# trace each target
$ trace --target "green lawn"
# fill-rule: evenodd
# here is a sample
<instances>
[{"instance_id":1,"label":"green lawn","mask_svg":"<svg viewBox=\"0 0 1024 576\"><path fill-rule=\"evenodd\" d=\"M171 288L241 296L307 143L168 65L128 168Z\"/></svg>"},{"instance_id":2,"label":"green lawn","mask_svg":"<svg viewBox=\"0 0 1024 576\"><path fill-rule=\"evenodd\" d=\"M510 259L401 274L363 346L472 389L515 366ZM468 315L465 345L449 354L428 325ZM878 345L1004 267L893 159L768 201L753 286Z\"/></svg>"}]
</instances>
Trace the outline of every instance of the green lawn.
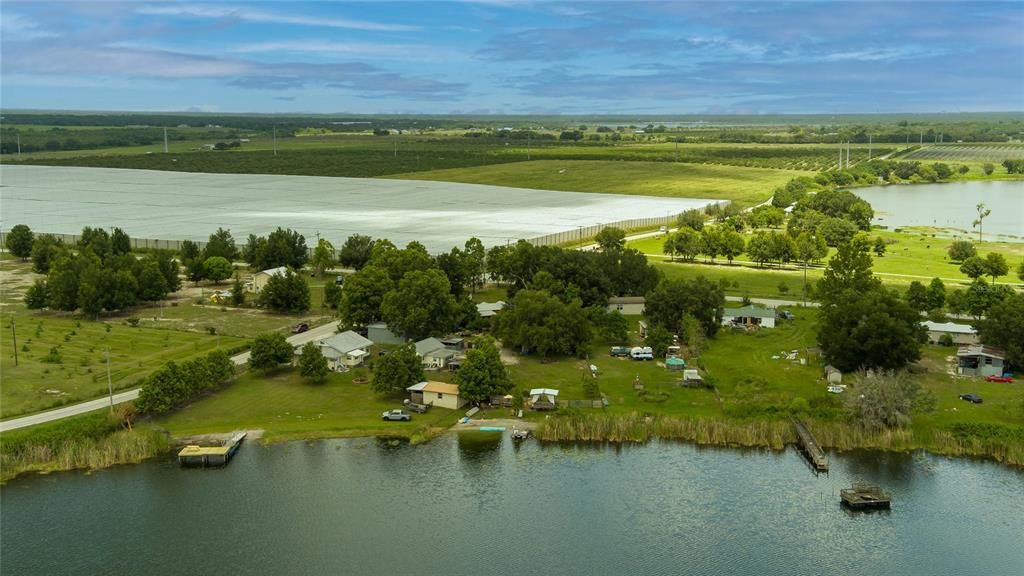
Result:
<instances>
[{"instance_id":1,"label":"green lawn","mask_svg":"<svg viewBox=\"0 0 1024 576\"><path fill-rule=\"evenodd\" d=\"M639 162L576 160L536 160L505 164L410 173L391 177L427 180L460 182L551 190L609 193L688 198L728 199L744 207L754 205L770 198L774 188L805 172L773 169L663 162Z\"/></svg>"},{"instance_id":2,"label":"green lawn","mask_svg":"<svg viewBox=\"0 0 1024 576\"><path fill-rule=\"evenodd\" d=\"M384 410L401 407L401 398L379 397L370 390L369 384L354 384L353 379L358 375L367 376L366 372L359 370L344 374L332 373L324 384L308 384L299 377L297 370L288 368L277 371L267 376L259 372L249 371L224 390L158 420L156 424L177 436L230 431L238 429L263 429L268 440L294 438L386 435L403 436L425 435L430 427L450 427L461 413L436 407L425 414L414 414L411 422L382 422L380 415ZM447 378L447 373L431 373L429 378L439 380Z\"/></svg>"}]
</instances>

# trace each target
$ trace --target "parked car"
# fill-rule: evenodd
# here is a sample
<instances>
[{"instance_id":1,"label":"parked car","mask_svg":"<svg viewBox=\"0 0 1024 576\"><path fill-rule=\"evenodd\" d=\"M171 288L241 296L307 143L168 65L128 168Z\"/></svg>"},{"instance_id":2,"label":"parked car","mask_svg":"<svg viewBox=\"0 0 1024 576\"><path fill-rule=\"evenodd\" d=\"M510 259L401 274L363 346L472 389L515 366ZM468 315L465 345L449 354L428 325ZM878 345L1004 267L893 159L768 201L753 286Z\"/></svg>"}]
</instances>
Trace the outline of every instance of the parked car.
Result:
<instances>
[{"instance_id":1,"label":"parked car","mask_svg":"<svg viewBox=\"0 0 1024 576\"><path fill-rule=\"evenodd\" d=\"M382 419L385 421L411 421L411 414L403 410L399 409L395 409L393 410L389 410L382 413Z\"/></svg>"},{"instance_id":2,"label":"parked car","mask_svg":"<svg viewBox=\"0 0 1024 576\"><path fill-rule=\"evenodd\" d=\"M982 403L983 401L981 397L975 394L971 393L964 394L960 394L959 397L961 400L968 401L973 403L978 404Z\"/></svg>"},{"instance_id":3,"label":"parked car","mask_svg":"<svg viewBox=\"0 0 1024 576\"><path fill-rule=\"evenodd\" d=\"M780 310L777 314L778 318L786 320L795 320L795 315L788 311L784 310Z\"/></svg>"},{"instance_id":4,"label":"parked car","mask_svg":"<svg viewBox=\"0 0 1024 576\"><path fill-rule=\"evenodd\" d=\"M305 332L309 330L309 326L308 323L300 323L295 325L292 329L292 334L297 334Z\"/></svg>"},{"instance_id":5,"label":"parked car","mask_svg":"<svg viewBox=\"0 0 1024 576\"><path fill-rule=\"evenodd\" d=\"M1010 376L990 375L985 377L985 380L989 382L1009 383L1013 383L1013 378Z\"/></svg>"},{"instance_id":6,"label":"parked car","mask_svg":"<svg viewBox=\"0 0 1024 576\"><path fill-rule=\"evenodd\" d=\"M630 357L630 348L623 346L615 346L610 348L610 355L614 357Z\"/></svg>"},{"instance_id":7,"label":"parked car","mask_svg":"<svg viewBox=\"0 0 1024 576\"><path fill-rule=\"evenodd\" d=\"M659 232L662 233L666 233L667 231L667 227L663 225L659 227Z\"/></svg>"},{"instance_id":8,"label":"parked car","mask_svg":"<svg viewBox=\"0 0 1024 576\"><path fill-rule=\"evenodd\" d=\"M335 282L336 285L339 286L343 285L344 281L344 276L339 274L340 275L336 275Z\"/></svg>"},{"instance_id":9,"label":"parked car","mask_svg":"<svg viewBox=\"0 0 1024 576\"><path fill-rule=\"evenodd\" d=\"M651 347L635 347L630 350L630 359L640 361L653 360L654 358L653 351Z\"/></svg>"}]
</instances>

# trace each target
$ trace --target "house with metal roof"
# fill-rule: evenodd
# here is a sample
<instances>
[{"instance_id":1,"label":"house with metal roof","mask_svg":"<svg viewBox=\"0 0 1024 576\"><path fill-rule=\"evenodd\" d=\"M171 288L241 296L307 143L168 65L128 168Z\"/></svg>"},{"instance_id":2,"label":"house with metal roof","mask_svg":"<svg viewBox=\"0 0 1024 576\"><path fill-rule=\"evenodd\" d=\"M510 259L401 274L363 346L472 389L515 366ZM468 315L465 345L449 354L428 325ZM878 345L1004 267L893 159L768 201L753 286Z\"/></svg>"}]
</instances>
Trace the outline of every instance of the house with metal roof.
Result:
<instances>
[{"instance_id":1,"label":"house with metal roof","mask_svg":"<svg viewBox=\"0 0 1024 576\"><path fill-rule=\"evenodd\" d=\"M385 344L394 345L403 344L406 340L392 332L387 324L383 322L377 322L367 325L367 337L372 341L378 344Z\"/></svg>"},{"instance_id":2,"label":"house with metal roof","mask_svg":"<svg viewBox=\"0 0 1024 576\"><path fill-rule=\"evenodd\" d=\"M645 305L646 299L642 296L618 296L608 298L607 312L617 311L625 315L642 315L645 311Z\"/></svg>"},{"instance_id":3,"label":"house with metal roof","mask_svg":"<svg viewBox=\"0 0 1024 576\"><path fill-rule=\"evenodd\" d=\"M505 308L507 302L501 301L495 302L482 302L477 304L476 307L479 314L482 318L489 318L494 316L503 309Z\"/></svg>"},{"instance_id":4,"label":"house with metal roof","mask_svg":"<svg viewBox=\"0 0 1024 576\"><path fill-rule=\"evenodd\" d=\"M260 292L266 285L269 281L271 277L278 276L285 276L288 270L289 269L284 266L274 268L260 271L254 274L250 280L248 288L254 292Z\"/></svg>"},{"instance_id":5,"label":"house with metal roof","mask_svg":"<svg viewBox=\"0 0 1024 576\"><path fill-rule=\"evenodd\" d=\"M415 342L416 354L421 358L421 362L425 368L432 369L438 369L443 368L452 360L456 357L457 351L451 349L445 346L443 342L436 338L431 337Z\"/></svg>"},{"instance_id":6,"label":"house with metal roof","mask_svg":"<svg viewBox=\"0 0 1024 576\"><path fill-rule=\"evenodd\" d=\"M722 325L758 326L768 328L774 328L776 316L775 310L752 304L738 308L725 308L722 320Z\"/></svg>"},{"instance_id":7,"label":"house with metal roof","mask_svg":"<svg viewBox=\"0 0 1024 576\"><path fill-rule=\"evenodd\" d=\"M972 376L989 376L993 375L1002 376L1004 369L1005 352L999 349L979 344L974 344L967 346L960 347L957 353L958 367L958 374Z\"/></svg>"},{"instance_id":8,"label":"house with metal roof","mask_svg":"<svg viewBox=\"0 0 1024 576\"><path fill-rule=\"evenodd\" d=\"M373 342L353 331L346 331L318 341L316 342L332 370L342 370L361 365L369 355L369 350ZM296 347L296 354L301 353L301 347Z\"/></svg>"},{"instance_id":9,"label":"house with metal roof","mask_svg":"<svg viewBox=\"0 0 1024 576\"><path fill-rule=\"evenodd\" d=\"M943 336L948 334L952 339L953 344L960 345L966 345L977 344L979 341L978 332L971 326L967 324L961 324L950 322L942 323L926 321L921 324L927 331L928 341L933 344L938 344Z\"/></svg>"},{"instance_id":10,"label":"house with metal roof","mask_svg":"<svg viewBox=\"0 0 1024 576\"><path fill-rule=\"evenodd\" d=\"M460 395L459 387L454 384L432 381L425 381L406 388L410 393L410 398L412 402L431 405L455 410L465 405L468 401Z\"/></svg>"}]
</instances>

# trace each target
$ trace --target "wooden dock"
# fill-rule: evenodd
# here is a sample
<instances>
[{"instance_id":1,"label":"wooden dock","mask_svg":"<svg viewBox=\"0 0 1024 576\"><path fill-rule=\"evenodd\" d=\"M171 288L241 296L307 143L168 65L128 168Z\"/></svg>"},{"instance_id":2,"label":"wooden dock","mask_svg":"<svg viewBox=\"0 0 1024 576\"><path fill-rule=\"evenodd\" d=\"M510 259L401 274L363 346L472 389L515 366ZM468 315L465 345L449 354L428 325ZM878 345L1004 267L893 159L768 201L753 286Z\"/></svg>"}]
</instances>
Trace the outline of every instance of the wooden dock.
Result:
<instances>
[{"instance_id":1,"label":"wooden dock","mask_svg":"<svg viewBox=\"0 0 1024 576\"><path fill-rule=\"evenodd\" d=\"M826 455L805 425L800 420L793 420L794 426L797 434L798 446L816 472L828 472L829 468L829 461Z\"/></svg>"},{"instance_id":2,"label":"wooden dock","mask_svg":"<svg viewBox=\"0 0 1024 576\"><path fill-rule=\"evenodd\" d=\"M891 496L887 493L877 486L861 484L855 484L852 488L840 490L841 504L853 510L870 509L889 509L891 505Z\"/></svg>"},{"instance_id":3,"label":"wooden dock","mask_svg":"<svg viewBox=\"0 0 1024 576\"><path fill-rule=\"evenodd\" d=\"M221 446L208 447L193 445L186 445L178 454L179 463L183 466L221 466L227 464L237 451L247 434L246 432L241 432L234 435Z\"/></svg>"}]
</instances>

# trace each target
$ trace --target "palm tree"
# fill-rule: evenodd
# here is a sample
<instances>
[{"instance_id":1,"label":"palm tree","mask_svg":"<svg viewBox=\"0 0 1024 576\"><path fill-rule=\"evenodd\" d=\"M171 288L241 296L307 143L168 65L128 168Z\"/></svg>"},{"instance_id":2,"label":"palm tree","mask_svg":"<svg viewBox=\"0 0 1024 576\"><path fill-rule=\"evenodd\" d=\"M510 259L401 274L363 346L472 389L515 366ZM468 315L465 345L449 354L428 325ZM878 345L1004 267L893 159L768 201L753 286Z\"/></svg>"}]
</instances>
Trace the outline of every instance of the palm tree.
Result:
<instances>
[{"instance_id":1,"label":"palm tree","mask_svg":"<svg viewBox=\"0 0 1024 576\"><path fill-rule=\"evenodd\" d=\"M976 205L976 209L978 213L978 218L972 223L972 227L979 227L979 241L982 241L983 219L991 214L991 210L986 208L983 202Z\"/></svg>"}]
</instances>

